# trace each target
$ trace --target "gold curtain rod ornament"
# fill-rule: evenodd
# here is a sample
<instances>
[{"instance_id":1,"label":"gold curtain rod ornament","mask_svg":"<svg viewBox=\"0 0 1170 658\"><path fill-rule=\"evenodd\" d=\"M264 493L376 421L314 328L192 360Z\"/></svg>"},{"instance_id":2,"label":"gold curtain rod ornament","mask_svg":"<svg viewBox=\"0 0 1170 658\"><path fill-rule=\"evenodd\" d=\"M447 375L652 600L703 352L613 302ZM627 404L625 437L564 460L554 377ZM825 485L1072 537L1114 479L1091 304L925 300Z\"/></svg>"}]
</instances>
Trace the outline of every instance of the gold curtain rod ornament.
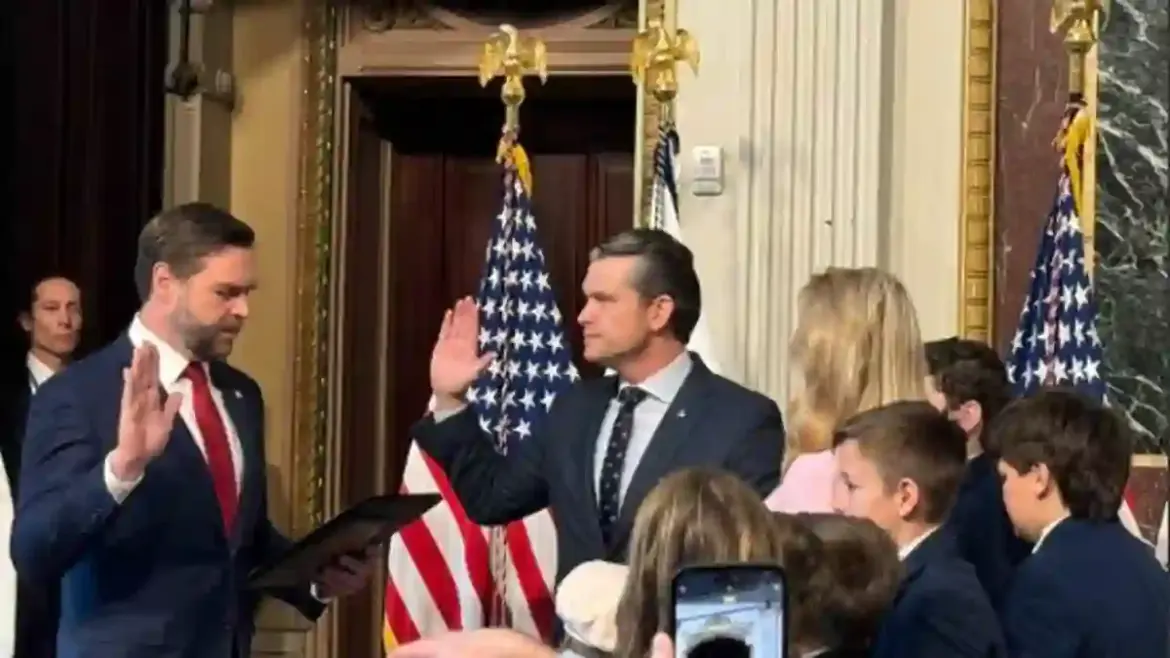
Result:
<instances>
[{"instance_id":1,"label":"gold curtain rod ornament","mask_svg":"<svg viewBox=\"0 0 1170 658\"><path fill-rule=\"evenodd\" d=\"M546 45L542 40L530 37L522 37L517 29L511 25L505 24L484 43L478 65L480 85L486 87L494 77L503 77L500 97L507 110L497 159L502 163L520 135L519 109L526 97L523 78L535 74L543 84L547 79L548 73Z\"/></svg>"},{"instance_id":2,"label":"gold curtain rod ornament","mask_svg":"<svg viewBox=\"0 0 1170 658\"><path fill-rule=\"evenodd\" d=\"M648 20L646 28L637 35L633 42L630 67L633 80L647 88L659 104L662 123L669 124L673 121L674 102L678 92L677 66L678 62L686 62L697 76L700 59L699 45L696 38L685 30L679 29L672 34L658 18Z\"/></svg>"},{"instance_id":3,"label":"gold curtain rod ornament","mask_svg":"<svg viewBox=\"0 0 1170 658\"><path fill-rule=\"evenodd\" d=\"M1054 0L1050 18L1050 29L1053 34L1063 33L1065 49L1069 59L1069 95L1079 96L1083 94L1085 82L1085 59L1099 39L1099 26L1103 26L1108 17L1110 9L1110 0Z\"/></svg>"}]
</instances>

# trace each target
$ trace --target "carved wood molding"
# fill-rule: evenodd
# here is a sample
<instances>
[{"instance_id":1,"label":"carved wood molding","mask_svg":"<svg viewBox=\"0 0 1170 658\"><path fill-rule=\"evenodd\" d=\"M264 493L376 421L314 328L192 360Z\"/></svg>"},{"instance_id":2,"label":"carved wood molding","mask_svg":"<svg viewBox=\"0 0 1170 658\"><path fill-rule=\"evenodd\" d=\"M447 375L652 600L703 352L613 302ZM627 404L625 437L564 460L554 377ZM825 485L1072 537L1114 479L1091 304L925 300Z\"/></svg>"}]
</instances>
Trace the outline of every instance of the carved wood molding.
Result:
<instances>
[{"instance_id":1,"label":"carved wood molding","mask_svg":"<svg viewBox=\"0 0 1170 658\"><path fill-rule=\"evenodd\" d=\"M994 204L995 128L996 13L999 0L969 0L966 4L966 28L964 70L963 153L961 195L960 295L959 326L961 335L978 340L990 340L993 323L992 313L994 258L993 244Z\"/></svg>"},{"instance_id":2,"label":"carved wood molding","mask_svg":"<svg viewBox=\"0 0 1170 658\"><path fill-rule=\"evenodd\" d=\"M390 30L462 30L477 31L497 28L497 21L492 18L459 12L436 6L424 0L365 0L355 6L360 29L373 32L384 32ZM514 19L522 29L633 29L637 27L639 5L637 0L612 0L599 7L559 15L552 13L546 16Z\"/></svg>"}]
</instances>

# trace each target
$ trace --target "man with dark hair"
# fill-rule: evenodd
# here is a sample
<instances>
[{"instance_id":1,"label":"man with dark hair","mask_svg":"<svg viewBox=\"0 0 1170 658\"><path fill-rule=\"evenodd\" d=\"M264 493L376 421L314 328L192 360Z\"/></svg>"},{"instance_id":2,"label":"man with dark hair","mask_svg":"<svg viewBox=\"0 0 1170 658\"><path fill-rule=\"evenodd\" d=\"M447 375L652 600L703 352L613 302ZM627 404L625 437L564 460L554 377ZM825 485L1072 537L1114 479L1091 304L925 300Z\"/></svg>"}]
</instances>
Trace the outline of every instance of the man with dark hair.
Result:
<instances>
[{"instance_id":1,"label":"man with dark hair","mask_svg":"<svg viewBox=\"0 0 1170 658\"><path fill-rule=\"evenodd\" d=\"M844 423L834 434L834 456L841 480L834 493L834 507L841 513L870 519L889 534L897 545L905 570L899 593L882 624L870 655L874 658L982 658L1006 656L995 612L979 584L972 566L961 557L952 529L943 526L955 499L964 469L966 438L962 430L926 402L898 402L858 414Z\"/></svg>"},{"instance_id":2,"label":"man with dark hair","mask_svg":"<svg viewBox=\"0 0 1170 658\"><path fill-rule=\"evenodd\" d=\"M1035 543L1033 554L1020 566L1004 602L1002 617L1011 654L1039 658L1164 658L1170 654L1170 579L1147 546L1122 526L1116 516L1129 475L1134 439L1125 417L1072 390L1048 389L1009 405L991 427L992 437L1000 452L999 469L1007 511L1019 535Z\"/></svg>"},{"instance_id":3,"label":"man with dark hair","mask_svg":"<svg viewBox=\"0 0 1170 658\"><path fill-rule=\"evenodd\" d=\"M956 533L961 553L975 568L980 582L998 609L1017 565L1029 554L1031 546L1016 535L1004 507L994 446L989 444L986 428L1011 400L1012 392L1005 365L996 352L985 343L954 337L927 343L926 350L933 386L930 401L966 432L968 463L949 523Z\"/></svg>"},{"instance_id":4,"label":"man with dark hair","mask_svg":"<svg viewBox=\"0 0 1170 658\"><path fill-rule=\"evenodd\" d=\"M77 285L67 277L59 274L38 276L28 287L26 300L15 320L27 337L28 349L20 363L10 366L0 419L0 450L11 498L0 503L14 505L19 487L21 447L30 400L42 384L71 361L79 342L82 325L81 293ZM20 658L50 658L55 655L58 610L57 588L51 585L36 585L20 582L16 593L0 592L0 596L14 601L16 607L14 655ZM9 542L4 540L0 553L8 564ZM10 524L10 517L5 517L5 525Z\"/></svg>"},{"instance_id":5,"label":"man with dark hair","mask_svg":"<svg viewBox=\"0 0 1170 658\"><path fill-rule=\"evenodd\" d=\"M22 578L36 584L61 584L61 613L57 647L62 658L150 657L237 658L248 655L259 594L245 588L248 572L290 547L267 517L263 402L257 382L224 362L248 315L249 295L256 288L252 229L229 213L199 202L177 207L154 217L140 233L136 276L143 303L125 336L45 382L34 398L28 418L19 505L12 538L13 560ZM314 584L273 592L313 620L322 613L324 598L356 590L369 570L369 563L351 561L325 570Z\"/></svg>"},{"instance_id":6,"label":"man with dark hair","mask_svg":"<svg viewBox=\"0 0 1170 658\"><path fill-rule=\"evenodd\" d=\"M578 564L595 558L624 563L634 513L655 483L680 467L698 465L720 466L740 476L764 496L776 486L784 441L781 415L774 401L712 373L685 347L701 311L701 295L692 255L687 247L663 231L636 228L616 236L594 249L582 287L587 300L577 320L583 326L585 359L615 370L616 375L578 383L557 397L544 423L508 459L498 454L465 401L465 393L495 355L480 353L478 311L473 300L465 298L446 314L432 357L430 374L436 409L416 425L414 436L447 474L470 519L484 525L503 525L549 507L559 535L557 583Z\"/></svg>"},{"instance_id":7,"label":"man with dark hair","mask_svg":"<svg viewBox=\"0 0 1170 658\"><path fill-rule=\"evenodd\" d=\"M28 349L23 362L15 371L16 377L5 425L6 433L0 440L0 451L12 490L16 491L18 485L20 458L20 445L30 398L47 379L65 367L72 359L79 342L82 325L81 293L76 284L67 277L55 274L41 277L29 286L27 303L15 319L28 338Z\"/></svg>"}]
</instances>

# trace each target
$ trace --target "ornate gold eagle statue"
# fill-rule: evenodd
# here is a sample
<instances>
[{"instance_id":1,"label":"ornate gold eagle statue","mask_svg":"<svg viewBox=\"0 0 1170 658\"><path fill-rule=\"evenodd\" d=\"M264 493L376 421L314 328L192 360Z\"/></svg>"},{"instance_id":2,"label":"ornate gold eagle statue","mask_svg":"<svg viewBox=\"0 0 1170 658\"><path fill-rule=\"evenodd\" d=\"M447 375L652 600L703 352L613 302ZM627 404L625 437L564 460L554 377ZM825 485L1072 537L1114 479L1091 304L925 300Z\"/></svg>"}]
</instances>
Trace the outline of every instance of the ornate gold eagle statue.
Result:
<instances>
[{"instance_id":1,"label":"ornate gold eagle statue","mask_svg":"<svg viewBox=\"0 0 1170 658\"><path fill-rule=\"evenodd\" d=\"M542 40L520 36L518 30L512 25L505 24L500 26L500 31L492 35L484 44L478 67L480 84L485 87L493 77L501 76L505 78L505 85L520 85L522 77L527 74L536 73L543 83L547 80L548 70L546 45Z\"/></svg>"},{"instance_id":2,"label":"ornate gold eagle statue","mask_svg":"<svg viewBox=\"0 0 1170 658\"><path fill-rule=\"evenodd\" d=\"M1109 16L1111 0L1054 0L1050 16L1050 31L1054 34L1061 32L1067 33L1067 42L1090 44L1097 41L1099 28L1103 27Z\"/></svg>"},{"instance_id":3,"label":"ornate gold eagle statue","mask_svg":"<svg viewBox=\"0 0 1170 658\"><path fill-rule=\"evenodd\" d=\"M700 57L698 42L690 33L682 29L676 30L673 35L664 27L659 19L651 19L644 30L634 39L630 65L632 76L638 81L646 85L651 92L661 100L672 98L677 92L676 63L682 61L688 64L694 73L698 72Z\"/></svg>"}]
</instances>

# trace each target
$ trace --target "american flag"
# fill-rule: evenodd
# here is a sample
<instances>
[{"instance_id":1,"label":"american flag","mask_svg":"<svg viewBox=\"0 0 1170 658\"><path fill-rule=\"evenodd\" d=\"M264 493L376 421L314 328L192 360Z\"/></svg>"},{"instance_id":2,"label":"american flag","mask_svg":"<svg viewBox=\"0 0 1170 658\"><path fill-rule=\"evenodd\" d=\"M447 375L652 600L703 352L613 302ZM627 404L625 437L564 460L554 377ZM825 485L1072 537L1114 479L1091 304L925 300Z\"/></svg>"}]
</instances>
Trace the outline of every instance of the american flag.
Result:
<instances>
[{"instance_id":1,"label":"american flag","mask_svg":"<svg viewBox=\"0 0 1170 658\"><path fill-rule=\"evenodd\" d=\"M1030 289L1021 313L1018 329L1013 337L1007 372L1017 397L1029 396L1045 386L1072 387L1101 402L1106 402L1106 384L1102 376L1103 348L1097 329L1097 310L1086 260L1085 239L1072 188L1072 180L1067 166L1062 166L1055 201L1047 219L1031 277ZM1133 513L1135 502L1132 491L1126 490L1119 514L1120 520L1133 534L1147 542Z\"/></svg>"},{"instance_id":2,"label":"american flag","mask_svg":"<svg viewBox=\"0 0 1170 658\"><path fill-rule=\"evenodd\" d=\"M660 129L654 155L654 174L651 192L651 215L652 227L667 232L680 242L685 244L679 219L678 174L677 168L680 137L673 125L662 125ZM715 355L714 345L705 315L701 315L693 331L687 349L698 354L709 369L719 374L721 366Z\"/></svg>"},{"instance_id":3,"label":"american flag","mask_svg":"<svg viewBox=\"0 0 1170 658\"><path fill-rule=\"evenodd\" d=\"M556 570L556 530L547 510L501 528L480 528L468 519L443 472L416 445L411 446L403 487L412 492L438 491L445 501L403 532L391 543L389 580L387 584L385 641L387 649L444 631L503 625L549 639L555 615L551 593ZM467 400L478 415L480 427L504 456L530 438L557 396L579 378L566 341L543 250L539 246L530 197L531 182L525 170L528 160L519 150L505 167L502 206L486 249L486 262L477 297L480 319L479 342L481 350L498 355L468 391Z\"/></svg>"},{"instance_id":4,"label":"american flag","mask_svg":"<svg viewBox=\"0 0 1170 658\"><path fill-rule=\"evenodd\" d=\"M1066 168L1061 174L1055 202L1048 216L1036 261L1031 274L1031 284L1011 346L1008 373L1017 395L1026 397L1044 386L1071 386L1098 400L1105 400L1105 383L1101 375L1102 345L1096 327L1097 312L1085 259L1084 237L1071 188L1071 179Z\"/></svg>"}]
</instances>

